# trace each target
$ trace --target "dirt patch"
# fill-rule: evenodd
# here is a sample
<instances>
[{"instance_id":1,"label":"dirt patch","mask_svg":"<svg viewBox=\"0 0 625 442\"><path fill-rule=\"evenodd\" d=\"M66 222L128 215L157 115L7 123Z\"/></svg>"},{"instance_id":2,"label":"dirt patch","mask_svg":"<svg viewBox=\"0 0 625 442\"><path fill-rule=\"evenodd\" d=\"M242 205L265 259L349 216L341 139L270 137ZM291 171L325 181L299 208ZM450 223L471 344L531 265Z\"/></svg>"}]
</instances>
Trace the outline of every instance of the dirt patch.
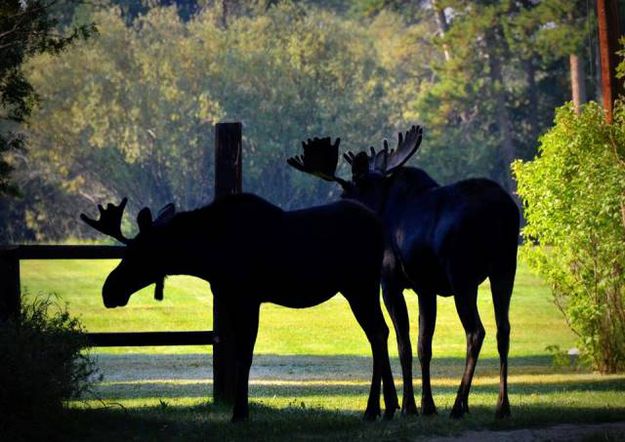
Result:
<instances>
[{"instance_id":1,"label":"dirt patch","mask_svg":"<svg viewBox=\"0 0 625 442\"><path fill-rule=\"evenodd\" d=\"M625 422L619 422L615 423L575 425L571 424L563 424L545 428L513 430L509 431L470 431L456 437L428 438L427 440L433 442L497 442L501 441L514 442L551 441L573 442L590 440L591 441L620 441L625 440Z\"/></svg>"},{"instance_id":2,"label":"dirt patch","mask_svg":"<svg viewBox=\"0 0 625 442\"><path fill-rule=\"evenodd\" d=\"M140 354L121 355L99 354L96 359L105 382L122 382L142 380L210 380L213 376L212 356L208 354L165 355L161 354L154 355ZM372 359L368 357L348 356L290 356L256 355L250 373L250 380L280 380L287 381L310 380L370 380L372 366ZM399 372L399 366L394 368L395 372Z\"/></svg>"}]
</instances>

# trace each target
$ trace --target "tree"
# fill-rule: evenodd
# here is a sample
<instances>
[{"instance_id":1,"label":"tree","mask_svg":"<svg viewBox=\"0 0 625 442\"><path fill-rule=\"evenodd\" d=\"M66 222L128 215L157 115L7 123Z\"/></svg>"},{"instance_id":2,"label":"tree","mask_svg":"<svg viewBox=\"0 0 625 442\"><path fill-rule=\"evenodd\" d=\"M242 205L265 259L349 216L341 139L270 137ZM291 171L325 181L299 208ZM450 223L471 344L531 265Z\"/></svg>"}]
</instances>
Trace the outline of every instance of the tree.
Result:
<instances>
[{"instance_id":1,"label":"tree","mask_svg":"<svg viewBox=\"0 0 625 442\"><path fill-rule=\"evenodd\" d=\"M187 210L209 202L212 197L213 147L212 125L221 120L244 122L244 187L287 208L316 204L338 196L333 186L293 173L285 165L285 159L294 153L303 138L324 135L341 136L347 148L361 149L408 125L401 115L408 94L395 94L403 75L396 60L387 69L390 54L380 54L384 46L356 21L342 19L329 13L285 3L247 15L231 15L227 28L220 27L221 9L208 8L184 23L173 8L152 8L128 27L118 10L110 9L93 15L101 30L100 38L81 44L61 59L41 54L28 65L29 79L48 99L35 111L29 125L32 147L23 185L34 192L30 198L38 203L26 208L31 229L40 238L62 236L74 212L95 202L129 196L131 212L143 205L158 207L172 201ZM382 33L388 24L404 25L391 16L374 21L373 30ZM52 198L36 197L40 189L58 189ZM69 231L80 236L76 222ZM392 32L379 40L397 39ZM41 179L50 185L42 188Z\"/></svg>"},{"instance_id":2,"label":"tree","mask_svg":"<svg viewBox=\"0 0 625 442\"><path fill-rule=\"evenodd\" d=\"M58 54L65 48L76 40L86 38L95 32L94 24L75 27L67 34L63 34L56 28L57 22L54 16L54 9L59 0L4 0L0 6L0 195L15 194L17 190L10 180L10 174L13 168L6 158L10 152L23 151L25 146L25 139L18 126L29 116L38 97L35 91L24 75L22 67L26 59L40 53Z\"/></svg>"},{"instance_id":3,"label":"tree","mask_svg":"<svg viewBox=\"0 0 625 442\"><path fill-rule=\"evenodd\" d=\"M625 108L620 101L616 108L614 125L606 124L603 108L592 102L584 106L578 116L570 103L558 109L554 126L542 137L539 155L533 161L514 163L514 170L518 183L518 192L524 203L526 224L523 230L526 242L522 250L532 267L538 271L551 286L555 302L578 337L584 355L600 372L613 372L625 369L625 160Z\"/></svg>"}]
</instances>

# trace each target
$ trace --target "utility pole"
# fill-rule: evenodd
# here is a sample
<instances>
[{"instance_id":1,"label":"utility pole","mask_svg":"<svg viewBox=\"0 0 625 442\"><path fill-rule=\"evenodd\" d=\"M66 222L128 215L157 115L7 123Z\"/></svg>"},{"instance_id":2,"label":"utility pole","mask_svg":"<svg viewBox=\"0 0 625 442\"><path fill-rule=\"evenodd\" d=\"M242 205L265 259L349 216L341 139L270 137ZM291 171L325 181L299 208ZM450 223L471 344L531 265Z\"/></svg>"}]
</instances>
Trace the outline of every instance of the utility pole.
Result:
<instances>
[{"instance_id":1,"label":"utility pole","mask_svg":"<svg viewBox=\"0 0 625 442\"><path fill-rule=\"evenodd\" d=\"M619 94L623 93L622 83L616 79L616 67L618 64L618 60L616 52L619 48L619 42L620 30L618 4L618 0L597 0L596 5L597 11L600 57L601 65L601 78L603 99L607 122L611 124L613 121L613 110L614 102Z\"/></svg>"}]
</instances>

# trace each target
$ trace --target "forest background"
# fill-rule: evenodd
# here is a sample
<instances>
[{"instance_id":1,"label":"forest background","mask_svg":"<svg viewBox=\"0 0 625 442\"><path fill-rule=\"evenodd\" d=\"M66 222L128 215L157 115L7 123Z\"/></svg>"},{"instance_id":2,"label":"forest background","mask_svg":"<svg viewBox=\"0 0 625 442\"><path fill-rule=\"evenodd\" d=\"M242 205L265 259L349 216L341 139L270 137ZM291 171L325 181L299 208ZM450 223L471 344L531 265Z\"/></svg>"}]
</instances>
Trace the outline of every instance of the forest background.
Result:
<instances>
[{"instance_id":1,"label":"forest background","mask_svg":"<svg viewBox=\"0 0 625 442\"><path fill-rule=\"evenodd\" d=\"M243 187L288 210L337 199L339 188L287 168L285 158L298 153L301 140L316 136L341 137L343 149L358 150L376 146L417 122L425 128L423 145L411 163L427 170L438 182L447 183L473 176L492 177L511 191L515 189L509 166L514 159L532 159L536 153L539 138L553 123L554 109L572 98L577 106L590 99L601 101L594 3L588 0L499 1L437 0L268 1L218 0L100 0L85 2L58 0L49 8L61 34L77 26L95 22L99 34L69 46L59 56L45 53L30 57L22 68L38 97L28 117L18 124L0 115L0 130L23 133L26 148L3 152L3 159L14 169L10 177L19 194L0 194L0 242L53 241L92 237L93 233L78 221L77 214L91 209L95 204L129 197L129 212L134 215L144 205L156 209L172 201L183 211L209 203L213 197L214 124L221 121L243 122ZM342 164L338 173L348 177L347 164Z\"/></svg>"}]
</instances>

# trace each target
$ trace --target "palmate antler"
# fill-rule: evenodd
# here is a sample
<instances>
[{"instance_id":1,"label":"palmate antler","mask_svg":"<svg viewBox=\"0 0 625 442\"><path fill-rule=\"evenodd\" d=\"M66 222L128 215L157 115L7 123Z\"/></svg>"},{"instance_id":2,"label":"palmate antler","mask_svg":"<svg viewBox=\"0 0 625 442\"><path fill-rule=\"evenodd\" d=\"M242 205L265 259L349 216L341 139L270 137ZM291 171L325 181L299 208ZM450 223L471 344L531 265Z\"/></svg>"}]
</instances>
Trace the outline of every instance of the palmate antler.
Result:
<instances>
[{"instance_id":1,"label":"palmate antler","mask_svg":"<svg viewBox=\"0 0 625 442\"><path fill-rule=\"evenodd\" d=\"M121 225L123 213L127 202L127 198L123 198L119 205L108 203L105 210L102 205L98 205L100 216L98 220L93 219L84 214L79 215L83 221L93 228L104 234L112 237L124 244L129 244L129 239L124 236L121 231Z\"/></svg>"},{"instance_id":2,"label":"palmate antler","mask_svg":"<svg viewBox=\"0 0 625 442\"><path fill-rule=\"evenodd\" d=\"M302 143L304 153L287 159L287 163L296 169L306 173L314 175L328 181L334 181L344 186L348 184L346 181L340 178L335 175L338 162L338 150L340 142L340 138L336 139L333 145L330 137L309 139Z\"/></svg>"},{"instance_id":3,"label":"palmate antler","mask_svg":"<svg viewBox=\"0 0 625 442\"><path fill-rule=\"evenodd\" d=\"M352 167L353 180L357 180L371 173L383 175L387 175L403 165L417 150L422 140L423 129L419 126L413 125L410 130L405 133L405 137L401 132L398 135L397 148L389 150L387 139L383 143L383 149L377 152L370 146L370 155L363 151L355 154L349 151L342 156Z\"/></svg>"}]
</instances>

